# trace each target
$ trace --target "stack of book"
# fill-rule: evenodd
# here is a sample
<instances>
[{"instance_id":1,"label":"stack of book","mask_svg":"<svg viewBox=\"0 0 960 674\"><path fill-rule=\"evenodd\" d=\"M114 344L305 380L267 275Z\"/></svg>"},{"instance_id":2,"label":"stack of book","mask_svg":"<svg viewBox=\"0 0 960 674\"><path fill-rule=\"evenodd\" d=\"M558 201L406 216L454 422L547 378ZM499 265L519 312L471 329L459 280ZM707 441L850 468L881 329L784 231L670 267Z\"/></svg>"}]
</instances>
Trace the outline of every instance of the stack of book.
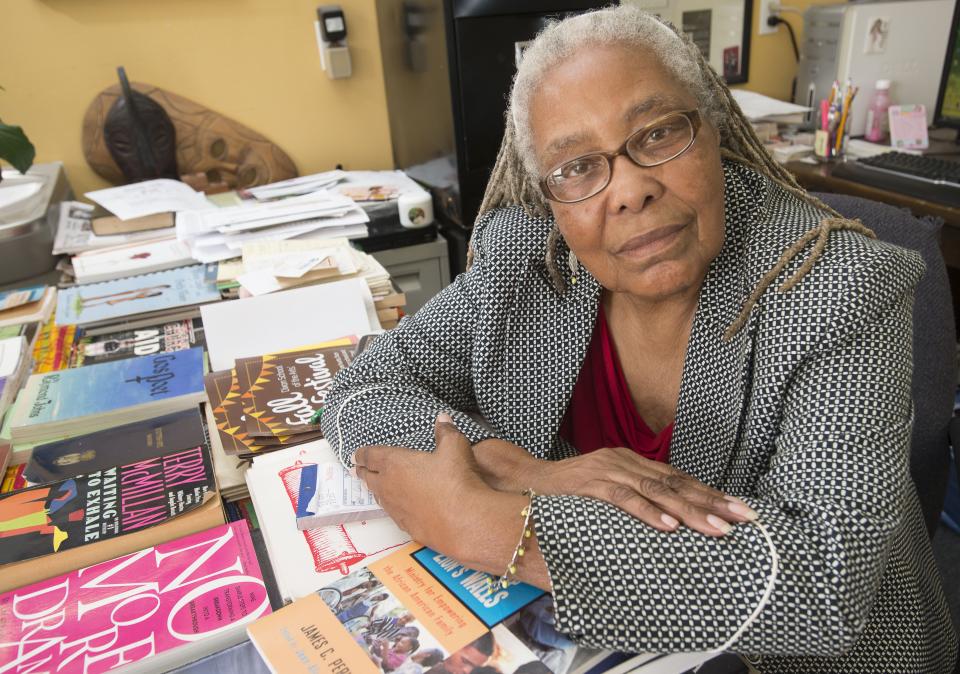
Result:
<instances>
[{"instance_id":1,"label":"stack of book","mask_svg":"<svg viewBox=\"0 0 960 674\"><path fill-rule=\"evenodd\" d=\"M258 496L269 509L258 513L246 479L254 458L278 456L281 462L322 442L318 417L334 374L351 362L359 337L397 324L404 300L381 265L350 248L344 237L366 236L366 217L351 198L317 191L341 180L336 178L260 188L235 205L218 209L180 186L136 184L96 198L115 215L96 219L94 208L74 201L63 205L54 247L63 256L59 287L25 285L0 297L0 671L123 672L209 671L204 663L243 653L241 671L268 670L244 632L247 625L284 604L279 579L286 588L303 574L296 557L267 547L260 515L274 522L274 493ZM304 499L301 527L331 521L332 499L344 489L357 489L365 515L402 543L407 538L383 515L368 492L330 456L322 471L308 468L313 490ZM215 240L251 272L285 270L279 289L246 299L229 263L199 263L194 253ZM177 237L173 212L191 212L195 222L217 227L185 241ZM283 524L305 540L288 495ZM286 244L289 225L317 235L307 242ZM42 643L35 640L37 624L45 625ZM321 486L339 477L339 490ZM284 540L280 528L271 540Z\"/></svg>"}]
</instances>

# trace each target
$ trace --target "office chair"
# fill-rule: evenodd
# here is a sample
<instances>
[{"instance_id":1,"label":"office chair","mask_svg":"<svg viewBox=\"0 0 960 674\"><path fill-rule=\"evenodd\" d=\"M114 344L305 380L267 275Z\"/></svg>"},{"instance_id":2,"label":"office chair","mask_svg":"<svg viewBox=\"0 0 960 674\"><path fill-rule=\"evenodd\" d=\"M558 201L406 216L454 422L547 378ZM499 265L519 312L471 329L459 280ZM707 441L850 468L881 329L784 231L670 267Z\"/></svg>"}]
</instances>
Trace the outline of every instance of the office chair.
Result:
<instances>
[{"instance_id":1,"label":"office chair","mask_svg":"<svg viewBox=\"0 0 960 674\"><path fill-rule=\"evenodd\" d=\"M921 253L927 268L916 290L913 314L913 342L914 372L912 382L912 394L915 410L910 459L911 474L916 486L927 529L931 538L936 530L945 497L949 463L949 431L957 385L957 345L951 293L945 265L939 246L939 238L943 220L928 217L916 218L906 210L857 197L817 192L818 197L845 217L858 219L875 231L879 239Z\"/></svg>"}]
</instances>

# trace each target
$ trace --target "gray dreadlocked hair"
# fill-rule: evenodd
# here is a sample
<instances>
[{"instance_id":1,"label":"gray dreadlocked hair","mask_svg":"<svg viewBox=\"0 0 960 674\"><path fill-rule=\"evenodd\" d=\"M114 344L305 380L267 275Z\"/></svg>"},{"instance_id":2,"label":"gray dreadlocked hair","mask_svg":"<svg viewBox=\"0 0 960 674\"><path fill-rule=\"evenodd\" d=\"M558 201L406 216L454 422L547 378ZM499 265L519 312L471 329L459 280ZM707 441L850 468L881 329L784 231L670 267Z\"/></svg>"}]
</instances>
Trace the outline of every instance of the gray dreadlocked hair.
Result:
<instances>
[{"instance_id":1,"label":"gray dreadlocked hair","mask_svg":"<svg viewBox=\"0 0 960 674\"><path fill-rule=\"evenodd\" d=\"M505 116L505 134L480 209L480 216L499 207L520 205L533 217L550 217L550 208L538 185L537 169L529 124L529 104L543 75L590 44L622 44L654 55L665 69L698 101L699 108L719 134L721 156L745 166L771 179L789 193L827 213L827 217L786 252L779 262L762 280L727 333L728 340L744 325L754 304L787 264L816 238L817 243L807 260L792 277L777 289L782 292L789 290L808 272L825 247L831 230L851 229L872 237L874 233L858 221L845 219L830 207L803 189L792 175L769 155L723 80L713 69L690 38L671 24L632 5L622 5L584 13L562 20L551 21L524 51L510 94L510 104ZM561 234L554 224L547 242L546 267L557 292L564 292L565 284L556 259ZM472 260L472 244L468 256L468 267Z\"/></svg>"}]
</instances>

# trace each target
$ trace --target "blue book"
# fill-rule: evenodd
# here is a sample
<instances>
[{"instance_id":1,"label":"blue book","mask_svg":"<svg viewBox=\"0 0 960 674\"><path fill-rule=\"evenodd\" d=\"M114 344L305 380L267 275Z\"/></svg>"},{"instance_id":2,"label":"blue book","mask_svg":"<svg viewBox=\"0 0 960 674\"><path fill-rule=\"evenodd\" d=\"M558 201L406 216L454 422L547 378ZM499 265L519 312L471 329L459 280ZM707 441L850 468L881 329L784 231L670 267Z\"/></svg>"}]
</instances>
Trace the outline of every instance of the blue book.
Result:
<instances>
[{"instance_id":1,"label":"blue book","mask_svg":"<svg viewBox=\"0 0 960 674\"><path fill-rule=\"evenodd\" d=\"M64 289L57 296L56 325L80 324L85 325L108 323L133 315L152 314L186 306L198 305L219 300L220 296L216 286L216 265L194 265L169 270Z\"/></svg>"},{"instance_id":2,"label":"blue book","mask_svg":"<svg viewBox=\"0 0 960 674\"><path fill-rule=\"evenodd\" d=\"M86 367L32 375L25 386L10 425L14 441L45 440L60 437L70 437L193 407L203 399L204 356L202 347L187 350L157 354L91 365Z\"/></svg>"}]
</instances>

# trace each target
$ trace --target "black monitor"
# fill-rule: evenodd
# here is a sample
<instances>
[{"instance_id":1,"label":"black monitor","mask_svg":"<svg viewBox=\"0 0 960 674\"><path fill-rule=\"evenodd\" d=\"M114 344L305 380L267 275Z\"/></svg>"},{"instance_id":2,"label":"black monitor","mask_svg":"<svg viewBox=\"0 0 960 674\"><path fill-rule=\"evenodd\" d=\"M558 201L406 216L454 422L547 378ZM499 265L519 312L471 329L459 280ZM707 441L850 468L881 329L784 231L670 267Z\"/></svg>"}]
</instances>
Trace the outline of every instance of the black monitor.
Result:
<instances>
[{"instance_id":1,"label":"black monitor","mask_svg":"<svg viewBox=\"0 0 960 674\"><path fill-rule=\"evenodd\" d=\"M934 125L942 127L960 128L960 1L955 6L943 68L934 119Z\"/></svg>"}]
</instances>

